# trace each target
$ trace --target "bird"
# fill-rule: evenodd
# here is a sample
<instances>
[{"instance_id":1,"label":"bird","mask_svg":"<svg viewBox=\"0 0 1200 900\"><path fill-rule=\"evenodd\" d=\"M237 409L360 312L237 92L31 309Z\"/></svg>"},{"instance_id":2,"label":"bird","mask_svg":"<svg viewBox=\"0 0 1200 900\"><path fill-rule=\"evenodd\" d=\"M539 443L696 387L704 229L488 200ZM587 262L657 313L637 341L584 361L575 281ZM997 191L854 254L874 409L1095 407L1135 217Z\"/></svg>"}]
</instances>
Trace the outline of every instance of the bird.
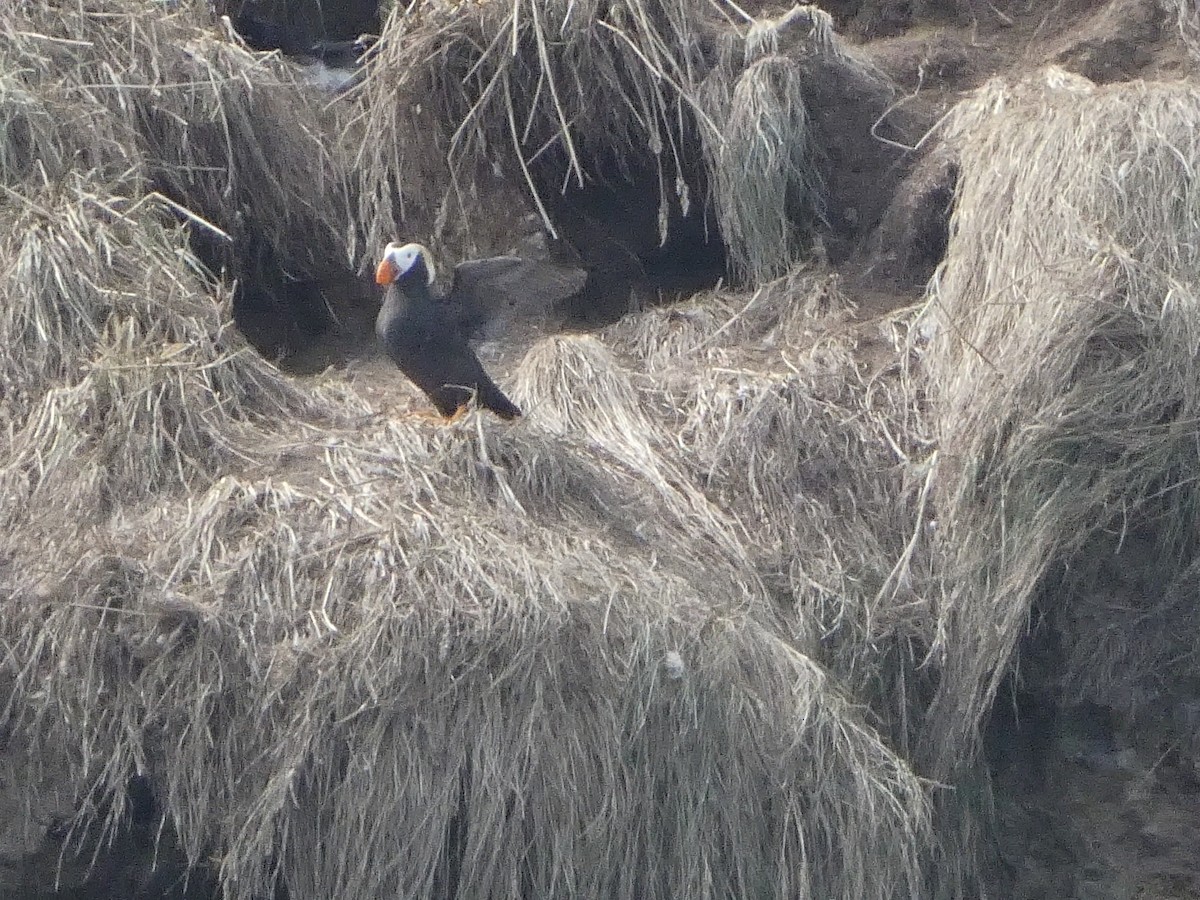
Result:
<instances>
[{"instance_id":1,"label":"bird","mask_svg":"<svg viewBox=\"0 0 1200 900\"><path fill-rule=\"evenodd\" d=\"M436 269L430 251L421 244L389 242L376 269L376 283L387 288L376 322L376 337L402 373L427 395L441 415L453 421L463 413L473 395L478 405L509 421L523 414L488 375L467 340L496 322L505 310L519 309L523 281L528 304L548 303L581 287L584 275L563 267L512 256L462 262L456 267L452 286L447 294L435 297L432 288L436 279Z\"/></svg>"}]
</instances>

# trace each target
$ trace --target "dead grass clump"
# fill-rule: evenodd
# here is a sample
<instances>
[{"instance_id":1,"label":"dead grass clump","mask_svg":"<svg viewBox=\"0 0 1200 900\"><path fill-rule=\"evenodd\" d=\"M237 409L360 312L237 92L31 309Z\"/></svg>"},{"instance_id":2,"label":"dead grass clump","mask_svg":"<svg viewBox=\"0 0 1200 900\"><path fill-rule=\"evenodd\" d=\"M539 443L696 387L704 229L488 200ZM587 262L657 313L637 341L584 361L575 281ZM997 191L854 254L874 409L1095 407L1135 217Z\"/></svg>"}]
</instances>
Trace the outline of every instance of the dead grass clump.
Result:
<instances>
[{"instance_id":1,"label":"dead grass clump","mask_svg":"<svg viewBox=\"0 0 1200 900\"><path fill-rule=\"evenodd\" d=\"M62 138L72 132L63 126L57 110L43 100L23 82L13 54L7 45L0 52L5 68L0 74L0 183L10 189L37 179L60 178L74 161L84 165L101 161L90 157L108 142L102 130L106 122L93 122L86 135L79 134L77 122L73 141L68 144Z\"/></svg>"},{"instance_id":2,"label":"dead grass clump","mask_svg":"<svg viewBox=\"0 0 1200 900\"><path fill-rule=\"evenodd\" d=\"M710 155L709 166L715 177L713 193L721 234L732 251L731 258L736 276L756 283L771 279L796 260L818 211L820 188L813 163L808 117L804 106L803 73L792 60L775 54L751 63L737 79L721 117L724 136L704 142Z\"/></svg>"},{"instance_id":3,"label":"dead grass clump","mask_svg":"<svg viewBox=\"0 0 1200 900\"><path fill-rule=\"evenodd\" d=\"M273 244L295 275L346 265L348 212L345 180L318 133L316 103L273 61L255 56L203 29L195 11L143 10L112 0L87 5L9 4L0 11L0 29L9 37L0 48L0 185L0 206L13 226L0 237L0 341L7 350L0 365L5 424L11 439L3 469L6 521L65 515L76 525L161 489L194 486L219 474L240 453L244 429L276 416L315 415L320 405L247 350L232 328L228 303L195 254L223 244L229 254L206 252L204 263L213 266L247 252L247 237Z\"/></svg>"},{"instance_id":4,"label":"dead grass clump","mask_svg":"<svg viewBox=\"0 0 1200 900\"><path fill-rule=\"evenodd\" d=\"M738 277L765 279L783 274L807 247L806 238L821 213L821 192L805 103L809 78L860 85L867 68L836 41L826 14L810 6L798 7L780 20L757 24L743 36L744 21L715 17L713 5L685 0L623 0L617 3L507 0L470 6L428 2L394 10L365 89L371 115L361 149L361 220L371 223L370 244L390 240L397 222L443 246L479 245L461 232L472 217L498 228L495 204L480 206L498 175L508 188L520 186L527 202L502 219L507 229L532 204L552 229L555 195L590 184L631 182L650 171L657 187L659 240L665 240L672 221L712 202Z\"/></svg>"},{"instance_id":5,"label":"dead grass clump","mask_svg":"<svg viewBox=\"0 0 1200 900\"><path fill-rule=\"evenodd\" d=\"M616 465L629 470L645 486L652 486L662 504L657 516L670 515L675 521L674 532L690 542L713 546L714 552L742 563L745 555L737 526L693 486L685 470L677 464L671 423L656 421L654 407L647 405L634 381L635 374L626 369L600 341L590 336L552 337L530 348L518 372L514 389L539 426L553 434L572 435L582 439Z\"/></svg>"},{"instance_id":6,"label":"dead grass clump","mask_svg":"<svg viewBox=\"0 0 1200 900\"><path fill-rule=\"evenodd\" d=\"M927 825L923 789L821 668L794 648L721 572L732 567L705 547L619 541L564 506L543 519L534 503L515 516L523 465L547 478L572 469L633 516L648 506L644 482L609 465L582 435L550 444L513 431L477 431L469 422L457 430L401 425L326 439L286 480L225 478L192 498L147 510L82 566L34 589L27 575L6 586L22 603L2 627L19 669L20 718L33 734L77 750L75 773L81 787L116 794L130 768L149 769L191 859L216 856L227 892L237 899L267 892L277 874L291 892L367 899L387 885L405 895L703 897L797 894L852 898L916 894L917 848ZM451 463L459 456L493 461L468 478ZM553 466L526 457L561 453Z\"/></svg>"},{"instance_id":7,"label":"dead grass clump","mask_svg":"<svg viewBox=\"0 0 1200 900\"><path fill-rule=\"evenodd\" d=\"M197 475L215 476L238 451L237 428L281 416L312 415L320 408L244 345L228 322L229 310L188 248L185 229L168 223L161 203L92 193L84 185L26 199L13 194L6 205L15 210L14 227L0 239L0 342L7 348L0 369L11 442L0 478L12 515L82 513L104 515L115 503L140 501L150 491L193 484Z\"/></svg>"},{"instance_id":8,"label":"dead grass clump","mask_svg":"<svg viewBox=\"0 0 1200 900\"><path fill-rule=\"evenodd\" d=\"M908 740L917 697L919 647L930 629L929 587L934 576L927 532L931 442L913 405L913 389L896 365L873 372L853 350L864 335L848 316L851 306L834 277L796 274L763 287L748 298L697 298L711 320L700 339L667 360L652 356L665 396L662 403L680 416L675 426L693 480L711 501L745 527L753 563L777 602L786 610L793 639L814 653L874 710L898 744ZM656 327L673 347L671 313L647 313L642 324L616 326L646 332ZM877 323L889 339L903 344L902 318Z\"/></svg>"},{"instance_id":9,"label":"dead grass clump","mask_svg":"<svg viewBox=\"0 0 1200 900\"><path fill-rule=\"evenodd\" d=\"M706 17L692 0L622 0L618 3L510 0L464 8L427 2L414 13L393 13L367 100L374 109L398 111L376 119L366 138L368 188L362 196L373 204L361 217L390 223L400 217L373 203L389 193L380 187L393 175L413 175L404 182L391 182L391 191L409 199L403 214L409 219L422 208L438 210L436 223L420 224L440 232L478 206L478 186L495 171L522 193L525 201L515 212L534 208L549 222L557 194L593 183L619 183L649 173L658 201L658 231L664 237L670 218L698 201L696 135L694 89L705 74ZM379 138L398 130L423 136L402 155ZM390 121L415 102L420 103L420 119Z\"/></svg>"},{"instance_id":10,"label":"dead grass clump","mask_svg":"<svg viewBox=\"0 0 1200 900\"><path fill-rule=\"evenodd\" d=\"M816 227L831 225L826 213L839 206L856 207L849 215L870 216L869 204L862 204L861 191L829 180L838 174L827 160L877 155L881 146L871 131L894 96L893 82L867 59L848 48L836 34L829 14L811 5L796 5L782 17L753 22L742 39L724 36L718 62L698 92L716 130L702 132L712 199L723 236L729 248L733 274L759 284L784 275L810 252Z\"/></svg>"},{"instance_id":11,"label":"dead grass clump","mask_svg":"<svg viewBox=\"0 0 1200 900\"><path fill-rule=\"evenodd\" d=\"M646 158L683 175L678 122L703 65L697 20L687 0L621 0L617 3L507 0L469 6L427 2L408 8L399 5L391 12L366 88L367 105L373 112L363 141L362 170L368 178L360 218L374 224L367 241L373 245L389 240L394 223L404 220L411 231L416 216L439 209L438 225L457 218L479 201L472 186L497 164L540 205L540 191L556 191L598 176L595 160L619 166L622 159ZM555 160L557 183L538 182L534 170L543 155ZM660 184L664 196L675 190L674 175ZM422 229L434 229L435 222L420 219ZM412 135L410 140L395 142L390 135Z\"/></svg>"},{"instance_id":12,"label":"dead grass clump","mask_svg":"<svg viewBox=\"0 0 1200 900\"><path fill-rule=\"evenodd\" d=\"M94 182L130 196L156 189L181 207L176 213L218 243L231 260L252 232L276 247L296 278L348 266L353 246L345 172L320 135L323 121L319 97L299 83L280 59L252 54L204 28L203 5L186 4L173 13L156 4L152 15L121 0L101 0L86 6L14 3L0 11L0 27L9 37L0 53L6 75L0 83L0 115L9 126L0 145L0 179L14 185L32 174L54 185L70 172L89 171Z\"/></svg>"},{"instance_id":13,"label":"dead grass clump","mask_svg":"<svg viewBox=\"0 0 1200 900\"><path fill-rule=\"evenodd\" d=\"M1200 111L1200 91L1185 83L1135 83L1100 87L1052 68L1016 86L994 80L958 108L947 127L962 170L947 259L935 276L927 316L936 331L927 358L936 393L940 462L934 482L945 577L935 658L942 664L941 686L931 708L925 753L930 771L939 777L964 758L972 732L1003 678L1035 601L1045 610L1085 607L1104 592L1071 576L1094 554L1112 555L1122 535L1148 531L1157 547L1159 584L1169 586L1143 618L1170 614L1171 585L1186 575L1197 545L1196 432L1200 411L1196 361L1200 332L1195 285L1200 274L1200 190L1193 175L1200 158L1200 141L1193 126ZM1098 669L1083 679L1102 679L1102 660Z\"/></svg>"},{"instance_id":14,"label":"dead grass clump","mask_svg":"<svg viewBox=\"0 0 1200 900\"><path fill-rule=\"evenodd\" d=\"M632 354L648 370L657 375L679 374L681 363L721 350L750 357L758 350L774 354L788 345L807 346L813 337L845 323L856 308L854 300L842 290L838 278L802 265L746 294L717 290L699 293L690 300L652 308L623 319L605 331L612 344Z\"/></svg>"},{"instance_id":15,"label":"dead grass clump","mask_svg":"<svg viewBox=\"0 0 1200 900\"><path fill-rule=\"evenodd\" d=\"M0 363L7 409L10 414L35 402L50 385L80 378L96 360L102 346L123 340L160 350L214 342L222 329L222 309L198 262L186 249L186 231L170 224L170 207L153 197L136 200L96 190L85 178L59 189L13 194L2 201L13 227L0 236L0 291L5 299L0 319L0 339L7 351Z\"/></svg>"},{"instance_id":16,"label":"dead grass clump","mask_svg":"<svg viewBox=\"0 0 1200 900\"><path fill-rule=\"evenodd\" d=\"M886 77L848 51L836 36L830 15L812 5L795 5L784 17L755 21L742 36L726 35L720 44L719 61L698 91L712 127L701 132L714 208L722 236L729 248L732 274L757 284L785 275L809 249L813 230L824 218L826 191L820 157L831 134L818 134L806 105L823 92L843 93L841 105L861 103L861 96L890 95L892 87Z\"/></svg>"}]
</instances>

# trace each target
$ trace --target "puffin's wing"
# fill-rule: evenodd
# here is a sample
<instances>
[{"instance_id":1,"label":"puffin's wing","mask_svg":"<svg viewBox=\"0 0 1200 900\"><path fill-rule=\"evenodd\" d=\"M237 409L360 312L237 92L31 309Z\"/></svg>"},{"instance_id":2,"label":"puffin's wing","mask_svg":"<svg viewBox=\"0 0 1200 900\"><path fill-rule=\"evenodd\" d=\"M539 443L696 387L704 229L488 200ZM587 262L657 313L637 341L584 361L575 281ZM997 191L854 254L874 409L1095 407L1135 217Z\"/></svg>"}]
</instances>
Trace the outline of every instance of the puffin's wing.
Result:
<instances>
[{"instance_id":1,"label":"puffin's wing","mask_svg":"<svg viewBox=\"0 0 1200 900\"><path fill-rule=\"evenodd\" d=\"M555 303L580 292L588 275L583 268L513 256L500 256L462 262L455 268L453 282L445 299L452 306L448 313L458 323L462 333L470 337L494 338L506 332L544 320Z\"/></svg>"}]
</instances>

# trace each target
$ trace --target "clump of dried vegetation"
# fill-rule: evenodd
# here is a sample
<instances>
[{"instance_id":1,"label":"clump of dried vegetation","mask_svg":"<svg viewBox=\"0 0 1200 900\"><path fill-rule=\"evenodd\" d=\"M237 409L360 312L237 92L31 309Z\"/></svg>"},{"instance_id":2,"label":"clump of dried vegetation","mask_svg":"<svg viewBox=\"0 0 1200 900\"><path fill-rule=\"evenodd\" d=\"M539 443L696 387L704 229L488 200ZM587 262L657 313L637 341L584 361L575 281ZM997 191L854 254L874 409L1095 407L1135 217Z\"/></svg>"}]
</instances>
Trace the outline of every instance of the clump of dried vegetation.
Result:
<instances>
[{"instance_id":1,"label":"clump of dried vegetation","mask_svg":"<svg viewBox=\"0 0 1200 900\"><path fill-rule=\"evenodd\" d=\"M826 14L810 6L751 28L736 5L685 0L553 0L513 0L472 4L428 2L394 8L364 96L370 114L358 160L364 177L359 206L372 245L387 239L387 227L398 221L444 245L496 249L494 194L479 195L479 185L515 187L553 230L552 197L566 189L649 169L657 174L660 237L665 238L673 212L711 205L731 254L733 275L759 281L783 275L801 258L821 211L820 182L803 102L805 80L852 84L860 91L886 94L891 87L843 49ZM396 141L397 134L421 135L418 140Z\"/></svg>"},{"instance_id":2,"label":"clump of dried vegetation","mask_svg":"<svg viewBox=\"0 0 1200 900\"><path fill-rule=\"evenodd\" d=\"M862 324L837 277L792 265L821 189L806 161L804 79L840 66L880 92L882 77L853 63L811 11L722 43L711 5L669 0L396 6L359 101L370 115L321 108L276 60L233 47L190 13L98 0L82 8L19 3L0 12L0 164L1 206L16 225L0 237L0 389L5 397L0 506L8 537L0 546L0 735L19 735L31 786L42 755L67 753L80 824L120 825L128 777L146 773L189 860L215 867L228 898L258 898L282 883L293 896L876 897L952 895L972 874L970 801L937 791L979 758L978 728L1036 602L1058 603L1094 626L1082 560L1115 551L1126 531L1152 531L1178 607L1194 557L1195 357L1195 91L1187 85L1085 86L1062 75L1031 84L991 83L949 118L945 137L962 171L950 248L924 307ZM715 210L753 293L717 292L633 316L595 335L554 335L533 345L510 378L527 418L509 427L475 413L453 427L376 416L350 388L291 381L250 351L229 325L228 289L199 264L188 236L262 234L303 271L350 259L419 221L434 230L481 203L494 166L539 194L557 177L586 178L627 155L650 154L678 201L687 127L711 141L714 116L742 121L727 150L709 149ZM1079 628L1074 670L1080 684L1101 684L1103 637ZM874 367L857 350L870 339L885 355ZM933 819L935 796L961 815ZM766 159L760 184L740 162Z\"/></svg>"},{"instance_id":3,"label":"clump of dried vegetation","mask_svg":"<svg viewBox=\"0 0 1200 900\"><path fill-rule=\"evenodd\" d=\"M322 152L315 109L305 117L306 102L286 73L204 30L187 12L148 14L149 6L104 2L83 8L15 3L2 12L4 82L0 90L0 181L7 228L0 236L0 340L6 349L0 369L10 456L1 476L7 502L17 520L35 508L53 525L58 516L106 517L131 498L161 489L183 488L216 475L243 452L238 448L254 428L286 416L315 414L320 404L298 391L236 338L229 322L228 292L219 290L192 250L191 232L231 246L255 229L294 249L298 269L330 262L335 244L345 256L345 240L333 238L333 224L346 222L343 191ZM306 184L281 175L302 163Z\"/></svg>"},{"instance_id":4,"label":"clump of dried vegetation","mask_svg":"<svg viewBox=\"0 0 1200 900\"><path fill-rule=\"evenodd\" d=\"M1200 197L1193 174L1200 147L1191 124L1200 106L1200 93L1191 84L1139 83L1101 88L1055 68L1017 85L991 82L956 110L946 134L960 156L962 173L947 258L933 282L927 320L936 328L926 362L937 396L936 431L940 452L936 499L946 571L940 604L944 625L933 650L943 661L943 677L931 709L927 748L936 772L947 769L988 707L1037 602L1054 611L1110 602L1104 578L1093 578L1130 538L1150 536L1160 589L1143 595L1120 616L1102 615L1091 626L1124 633L1148 655L1157 655L1153 640L1139 640L1169 613L1174 583L1190 577L1199 532L1194 481L1198 406L1196 352L1200 336L1196 290L1200 261L1194 236L1200 221ZM1074 657L1074 679L1110 685L1107 643L1073 628L1070 633L1097 652ZM1180 633L1182 659L1195 659L1193 637ZM1144 667L1133 666L1130 678L1145 676ZM1140 686L1154 694L1152 678Z\"/></svg>"}]
</instances>

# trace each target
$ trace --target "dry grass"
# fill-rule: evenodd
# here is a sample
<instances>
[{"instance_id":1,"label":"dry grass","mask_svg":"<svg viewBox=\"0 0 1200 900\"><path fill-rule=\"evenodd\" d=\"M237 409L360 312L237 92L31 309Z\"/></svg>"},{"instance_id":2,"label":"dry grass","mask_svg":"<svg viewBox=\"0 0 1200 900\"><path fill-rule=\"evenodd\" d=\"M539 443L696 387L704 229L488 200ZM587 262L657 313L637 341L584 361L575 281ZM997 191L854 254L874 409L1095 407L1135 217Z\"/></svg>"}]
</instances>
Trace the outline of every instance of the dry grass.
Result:
<instances>
[{"instance_id":1,"label":"dry grass","mask_svg":"<svg viewBox=\"0 0 1200 900\"><path fill-rule=\"evenodd\" d=\"M919 532L930 488L926 460L932 447L909 383L896 364L871 372L853 351L862 337L852 318L854 307L835 277L800 273L776 280L748 296L703 295L689 303L628 319L609 330L612 345L629 349L649 376L671 456L679 455L695 486L742 529L746 550L770 595L785 614L790 638L826 662L872 708L881 727L901 746L910 739L918 675L913 657L932 626L924 595L932 578L928 546ZM907 327L904 313L878 323L884 339L902 348Z\"/></svg>"},{"instance_id":2,"label":"dry grass","mask_svg":"<svg viewBox=\"0 0 1200 900\"><path fill-rule=\"evenodd\" d=\"M916 893L926 793L904 763L882 742L835 677L787 636L753 568L726 547L727 534L672 495L698 496L670 459L670 437L641 412L643 390L614 391L604 411L570 400L572 371L619 386L626 376L593 339L540 345L519 372L530 422L502 430L475 416L453 430L401 422L303 439L283 478L225 476L186 499L150 506L109 530L109 544L38 587L37 616L5 639L22 661L17 694L29 699L47 666L74 672L22 707L22 724L44 741L79 747L77 775L112 791L131 768L151 770L192 859L216 852L233 897L266 890L276 868L293 893L373 897L386 885L406 895L662 897L688 895L879 897ZM643 447L632 456L620 424L641 420ZM29 591L23 555L13 589Z\"/></svg>"},{"instance_id":3,"label":"dry grass","mask_svg":"<svg viewBox=\"0 0 1200 900\"><path fill-rule=\"evenodd\" d=\"M354 261L355 233L350 228L348 178L324 135L335 112L322 109L323 98L299 84L292 72L277 56L252 54L202 26L205 3L188 3L173 13L150 1L99 0L79 7L25 3L8 4L0 16L6 40L0 54L0 120L0 182L11 184L41 181L51 186L78 172L101 186L123 185L134 198L148 185L182 206L180 220L209 223L206 233L219 241L245 242L252 233L278 249L297 278Z\"/></svg>"},{"instance_id":4,"label":"dry grass","mask_svg":"<svg viewBox=\"0 0 1200 900\"><path fill-rule=\"evenodd\" d=\"M698 204L711 204L732 254L734 275L762 282L786 273L807 250L811 230L822 208L804 101L806 77L858 84L866 70L833 37L827 15L806 6L779 20L748 27L730 6L701 0L553 0L505 0L469 5L428 2L393 9L363 97L371 113L356 166L365 179L360 194L360 218L370 224L369 243L386 242L400 229L457 252L498 251L520 216L535 208L552 230L554 201L563 191L648 170L657 172L660 238L665 238L673 208L686 214Z\"/></svg>"},{"instance_id":5,"label":"dry grass","mask_svg":"<svg viewBox=\"0 0 1200 900\"><path fill-rule=\"evenodd\" d=\"M496 166L525 197L515 214L542 204L542 194L599 176L598 168L637 158L659 160L664 203L677 186L667 170L682 173L679 120L702 73L700 24L688 0L622 0L618 3L507 0L475 4L419 3L410 8L397 4L389 17L366 91L366 105L371 111L359 166L368 179L362 193L361 219L375 224L367 239L373 244L388 240L399 222L413 234L431 233L435 245L456 239L477 246L481 239L445 231L449 228L477 227L487 216L471 227L461 220L475 218L482 198L475 192ZM401 133L419 137L396 142ZM553 185L546 180L550 171L557 173Z\"/></svg>"},{"instance_id":6,"label":"dry grass","mask_svg":"<svg viewBox=\"0 0 1200 900\"><path fill-rule=\"evenodd\" d=\"M712 103L715 118L723 127L723 136L705 141L709 156L708 166L715 179L713 192L721 233L730 248L735 275L759 283L781 274L799 256L819 203L819 186L813 161L805 106L803 71L787 56L773 55L752 62L738 78L725 102Z\"/></svg>"},{"instance_id":7,"label":"dry grass","mask_svg":"<svg viewBox=\"0 0 1200 900\"><path fill-rule=\"evenodd\" d=\"M745 553L737 524L697 490L675 458L653 410L635 386L633 373L625 369L602 342L587 336L551 338L534 347L525 358L514 391L537 412L539 426L552 434L582 436L614 465L636 474L644 489L651 488L658 498L657 522L647 522L642 527L660 529L654 543L679 541L693 548L709 547L715 559L725 557L745 567ZM756 594L757 580L751 577L749 583L735 585L734 593Z\"/></svg>"},{"instance_id":8,"label":"dry grass","mask_svg":"<svg viewBox=\"0 0 1200 900\"><path fill-rule=\"evenodd\" d=\"M182 354L188 369L199 359L209 362L220 356L221 349L240 345L227 324L228 312L196 258L186 250L186 229L170 223L175 209L155 195L138 198L111 194L84 178L71 178L59 188L10 195L11 227L0 237L1 291L6 300L0 320L0 340L9 352L0 360L7 414L25 412L29 404L39 401L47 388L64 380L75 380L94 369L127 367L136 361L152 367L153 359L121 360L120 355L154 344L165 363ZM259 363L245 363L227 381L228 399L235 404L239 393L255 390L255 369L267 370Z\"/></svg>"},{"instance_id":9,"label":"dry grass","mask_svg":"<svg viewBox=\"0 0 1200 900\"><path fill-rule=\"evenodd\" d=\"M948 135L961 157L962 175L947 261L936 275L927 316L937 329L927 358L937 397L940 455L935 495L944 571L936 654L943 678L930 712L925 752L930 772L945 774L956 764L1006 672L1035 605L1083 620L1079 611L1110 596L1082 573L1117 552L1125 535L1151 534L1160 586L1187 578L1197 543L1196 424L1200 417L1196 359L1200 338L1195 291L1200 255L1194 236L1200 223L1200 197L1193 175L1200 153L1193 125L1200 110L1200 92L1188 84L1132 84L1100 88L1054 68L1020 84L988 83L948 124ZM1152 644L1158 621L1172 614L1170 587L1124 620L1140 644ZM1109 683L1106 641L1074 635L1096 651L1090 659L1075 658L1075 680Z\"/></svg>"},{"instance_id":10,"label":"dry grass","mask_svg":"<svg viewBox=\"0 0 1200 900\"><path fill-rule=\"evenodd\" d=\"M187 248L186 230L172 222L173 211L151 196L136 201L109 193L78 178L56 191L35 189L30 196L12 195L13 228L0 237L1 340L6 348L0 367L9 439L0 476L5 526L54 532L66 523L102 521L126 504L138 504L155 493L199 486L229 467L260 455L263 428L299 416L330 415L328 405L302 393L249 349L232 328L228 295L219 291Z\"/></svg>"},{"instance_id":11,"label":"dry grass","mask_svg":"<svg viewBox=\"0 0 1200 900\"><path fill-rule=\"evenodd\" d=\"M837 278L798 268L746 295L713 294L631 317L595 336L556 336L535 343L506 381L528 416L511 426L475 413L451 427L377 417L349 388L295 383L245 350L229 328L227 286L213 284L189 250L188 229L256 227L303 271L354 255L348 208L360 198L372 246L417 219L434 228L479 199L493 159L518 183L544 146L575 179L596 159L657 151L667 173L682 131L673 130L722 60L702 55L708 30L690 3L492 2L451 12L438 3L395 15L369 87L361 198L349 197L340 140L321 136L322 117L269 61L214 42L183 13L136 16L100 0L91 11L6 7L0 106L0 204L15 226L0 238L3 439L0 443L1 734L21 736L5 765L36 775L41 756L66 752L79 826L119 827L128 776L147 772L190 860L214 866L232 900L264 895L280 882L295 896L620 897L916 897L969 872L974 860L935 855L977 841L974 801L929 787L978 755L977 731L1035 601L1062 602L1077 623L1072 690L1130 688L1101 658L1116 646L1088 598L1087 561L1129 535L1149 536L1173 588L1139 613L1180 611L1194 576L1196 281L1196 91L1185 85L991 84L959 109L946 128L963 170L951 248L925 309L862 324ZM812 189L805 162L777 153L806 127L792 92L812 73L855 72L872 92L887 89L818 26L786 49L784 29L752 31L718 96L754 95L770 135L742 122L772 184ZM750 257L748 244L785 241L719 198L747 243L741 260L763 278L790 262L793 250ZM1131 672L1159 665L1120 645ZM881 366L864 362L864 344L885 348ZM934 795L947 816L931 825ZM412 139L414 121L437 129Z\"/></svg>"},{"instance_id":12,"label":"dry grass","mask_svg":"<svg viewBox=\"0 0 1200 900\"><path fill-rule=\"evenodd\" d=\"M810 895L839 898L917 896L928 823L926 788L882 734L894 730L893 706L866 707L851 648L890 642L912 623L859 623L836 653L822 645L833 606L784 608L756 535L772 535L766 555L775 566L788 536L759 520L782 495L761 489L745 511L735 504L731 454L746 453L755 485L790 471L760 443L841 422L849 437L809 438L823 458L865 432L851 424L862 385L849 380L826 398L828 416L775 403L771 427L740 438L704 434L702 416L753 416L720 386L715 403L678 380L660 387L635 347L665 347L670 323L650 312L631 327L639 339L552 338L534 345L511 379L528 419L508 428L476 414L450 429L415 420L381 422L348 390L305 388L248 352L229 326L228 287L212 283L189 248L189 229L226 230L243 209L269 220L265 237L304 271L351 247L336 151L305 152L320 123L299 98L273 106L288 84L269 61L214 43L184 17L105 15L101 12L5 10L4 28L33 34L5 47L28 73L4 83L3 204L17 225L0 238L5 442L0 451L0 511L9 536L0 548L3 733L21 736L8 760L18 778L65 751L66 784L29 777L31 809L59 788L79 798L66 855L120 826L130 774L147 773L189 860L215 866L229 898L259 897L281 882L296 896L591 896L640 898ZM794 336L807 312L841 323L849 304L834 290L787 282L769 303L708 334L724 353L756 330ZM626 65L623 37L598 24L608 41L594 64ZM807 372L788 390L795 400L821 376ZM647 112L665 118L666 100L644 97ZM65 123L95 120L95 141ZM778 373L753 381L769 401Z\"/></svg>"},{"instance_id":13,"label":"dry grass","mask_svg":"<svg viewBox=\"0 0 1200 900\"><path fill-rule=\"evenodd\" d=\"M784 275L811 250L812 232L824 216L824 187L821 176L821 146L806 105L821 90L860 102L863 97L889 98L894 88L883 74L851 52L835 33L830 15L814 6L796 5L780 18L755 21L744 32L722 35L718 62L697 91L710 127L700 130L717 223L729 249L731 272L737 278L759 285Z\"/></svg>"},{"instance_id":14,"label":"dry grass","mask_svg":"<svg viewBox=\"0 0 1200 900\"><path fill-rule=\"evenodd\" d=\"M67 8L20 2L0 12L0 68L7 73L0 83L0 205L10 226L0 237L0 341L7 350L0 364L4 422L11 435L11 454L0 478L13 515L25 516L29 504L49 519L63 515L102 519L126 502L139 502L149 491L196 486L247 454L252 430L273 418L315 414L322 404L303 395L250 351L232 329L227 289L218 290L193 253L193 246L224 246L212 263L238 256L251 232L277 247L297 276L345 263L350 243L346 183L320 134L322 120L316 106L275 59L251 55L201 27L195 13L105 1Z\"/></svg>"}]
</instances>

